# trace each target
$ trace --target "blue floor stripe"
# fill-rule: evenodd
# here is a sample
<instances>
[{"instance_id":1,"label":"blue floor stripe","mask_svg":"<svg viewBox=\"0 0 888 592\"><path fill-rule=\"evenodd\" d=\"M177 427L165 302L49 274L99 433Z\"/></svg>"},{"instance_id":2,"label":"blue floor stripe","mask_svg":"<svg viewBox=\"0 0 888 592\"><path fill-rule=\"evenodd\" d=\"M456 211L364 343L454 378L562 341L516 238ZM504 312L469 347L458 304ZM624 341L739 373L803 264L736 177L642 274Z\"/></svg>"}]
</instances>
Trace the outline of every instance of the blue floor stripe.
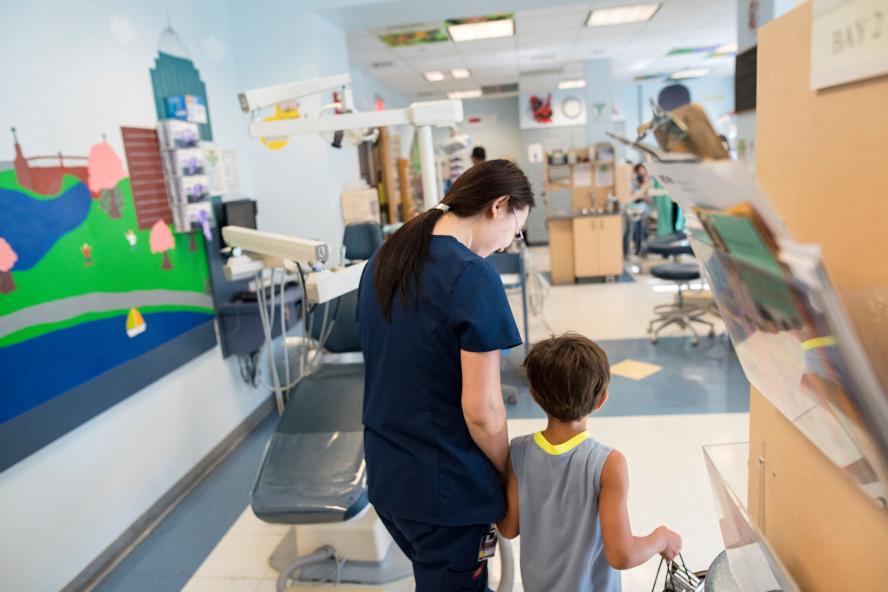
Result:
<instances>
[{"instance_id":1,"label":"blue floor stripe","mask_svg":"<svg viewBox=\"0 0 888 592\"><path fill-rule=\"evenodd\" d=\"M689 338L661 338L656 346L646 339L612 340L598 342L608 355L611 366L627 358L662 366L662 371L639 382L614 375L611 380L609 401L595 414L601 416L621 416L749 412L749 385L730 343L725 337L703 338L698 346L691 346ZM503 382L517 387L519 391L517 404L506 406L509 419L545 418L545 414L532 400L522 370L510 364L504 367Z\"/></svg>"},{"instance_id":2,"label":"blue floor stripe","mask_svg":"<svg viewBox=\"0 0 888 592\"><path fill-rule=\"evenodd\" d=\"M202 563L249 504L249 496L265 447L277 423L277 414L271 413L183 500L172 511L94 590L98 592L164 592L181 589L190 579Z\"/></svg>"}]
</instances>

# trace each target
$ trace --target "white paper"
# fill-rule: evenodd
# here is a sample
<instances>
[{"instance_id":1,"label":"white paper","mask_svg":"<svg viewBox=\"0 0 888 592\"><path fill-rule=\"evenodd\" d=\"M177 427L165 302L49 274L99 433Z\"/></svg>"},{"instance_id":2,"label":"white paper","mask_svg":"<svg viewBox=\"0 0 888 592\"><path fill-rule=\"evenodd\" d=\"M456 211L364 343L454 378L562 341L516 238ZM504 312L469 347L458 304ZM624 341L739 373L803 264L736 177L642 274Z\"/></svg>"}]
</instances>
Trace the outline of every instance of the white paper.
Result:
<instances>
[{"instance_id":1,"label":"white paper","mask_svg":"<svg viewBox=\"0 0 888 592\"><path fill-rule=\"evenodd\" d=\"M225 191L225 195L230 196L237 196L241 194L237 164L236 153L232 150L227 150L223 149L221 152L223 169Z\"/></svg>"},{"instance_id":2,"label":"white paper","mask_svg":"<svg viewBox=\"0 0 888 592\"><path fill-rule=\"evenodd\" d=\"M663 186L666 193L679 203L686 214L693 212L694 206L720 210L725 210L742 203L749 203L762 218L775 237L787 237L785 226L745 166L740 161L726 160L693 163L679 162L659 162L653 161L647 164L648 169Z\"/></svg>"},{"instance_id":3,"label":"white paper","mask_svg":"<svg viewBox=\"0 0 888 592\"><path fill-rule=\"evenodd\" d=\"M572 182L575 187L592 187L592 164L587 165L583 164L584 165L575 165L573 168L573 175Z\"/></svg>"},{"instance_id":4,"label":"white paper","mask_svg":"<svg viewBox=\"0 0 888 592\"><path fill-rule=\"evenodd\" d=\"M598 187L608 187L614 185L614 170L612 165L597 165L596 170L595 185Z\"/></svg>"},{"instance_id":5,"label":"white paper","mask_svg":"<svg viewBox=\"0 0 888 592\"><path fill-rule=\"evenodd\" d=\"M528 144L527 148L528 154L528 163L543 163L544 154L543 145L539 143L534 143L532 144Z\"/></svg>"},{"instance_id":6,"label":"white paper","mask_svg":"<svg viewBox=\"0 0 888 592\"><path fill-rule=\"evenodd\" d=\"M876 76L888 73L888 0L814 0L812 21L810 86L815 90Z\"/></svg>"}]
</instances>

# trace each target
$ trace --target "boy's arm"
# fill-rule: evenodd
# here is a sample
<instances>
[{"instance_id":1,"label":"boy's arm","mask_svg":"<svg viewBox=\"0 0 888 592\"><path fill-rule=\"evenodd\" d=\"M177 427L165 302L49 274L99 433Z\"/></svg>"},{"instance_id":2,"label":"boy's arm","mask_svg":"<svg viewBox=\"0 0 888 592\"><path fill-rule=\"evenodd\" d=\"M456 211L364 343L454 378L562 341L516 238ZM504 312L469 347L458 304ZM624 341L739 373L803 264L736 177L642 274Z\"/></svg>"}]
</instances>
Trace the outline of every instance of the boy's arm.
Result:
<instances>
[{"instance_id":1,"label":"boy's arm","mask_svg":"<svg viewBox=\"0 0 888 592\"><path fill-rule=\"evenodd\" d=\"M518 536L520 531L519 526L519 507L517 478L510 459L506 465L508 474L506 488L506 506L507 508L505 517L497 523L497 527L501 535L508 539L512 539Z\"/></svg>"},{"instance_id":2,"label":"boy's arm","mask_svg":"<svg viewBox=\"0 0 888 592\"><path fill-rule=\"evenodd\" d=\"M640 565L658 553L668 560L672 560L681 551L681 537L662 525L645 537L637 537L632 534L627 507L628 485L628 470L625 458L620 452L613 450L609 455L602 469L600 478L599 515L603 538L604 550L609 563L615 569L628 569Z\"/></svg>"}]
</instances>

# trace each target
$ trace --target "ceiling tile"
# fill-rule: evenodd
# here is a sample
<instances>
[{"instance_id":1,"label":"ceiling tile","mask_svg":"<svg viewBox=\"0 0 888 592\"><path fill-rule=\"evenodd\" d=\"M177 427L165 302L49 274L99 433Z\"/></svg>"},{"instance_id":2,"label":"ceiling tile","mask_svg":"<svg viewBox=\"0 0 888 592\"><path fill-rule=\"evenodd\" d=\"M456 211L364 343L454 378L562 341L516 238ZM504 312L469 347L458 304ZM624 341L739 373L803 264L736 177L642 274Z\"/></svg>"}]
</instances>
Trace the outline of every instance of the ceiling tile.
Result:
<instances>
[{"instance_id":1,"label":"ceiling tile","mask_svg":"<svg viewBox=\"0 0 888 592\"><path fill-rule=\"evenodd\" d=\"M537 31L521 34L517 36L517 45L519 49L531 48L535 49L558 45L562 45L568 42L572 45L577 36L579 29L573 30Z\"/></svg>"},{"instance_id":2,"label":"ceiling tile","mask_svg":"<svg viewBox=\"0 0 888 592\"><path fill-rule=\"evenodd\" d=\"M720 73L733 71L732 58L708 59L702 55L666 58L668 51L675 47L714 45L732 42L736 39L736 0L663 0L663 6L650 22L588 28L583 25L591 4L625 3L629 0L604 0L553 7L550 0L522 0L521 5L538 7L515 12L516 36L462 43L443 42L392 49L385 47L368 28L380 26L397 26L406 13L392 3L391 22L381 23L378 14L381 4L351 7L367 14L365 30L353 30L347 35L351 63L367 66L369 74L404 93L437 92L515 81L519 71L540 70L563 67L567 77L582 75L582 61L606 57L612 60L614 76L623 79L642 74L701 66ZM429 83L422 78L421 72L432 69L445 71L455 67L466 67L473 71L469 80L457 81L449 77L439 83ZM412 3L410 14L414 22L437 21L442 7L430 5L425 15ZM373 69L369 64L379 61L393 61L391 68ZM477 14L485 13L482 2Z\"/></svg>"},{"instance_id":3,"label":"ceiling tile","mask_svg":"<svg viewBox=\"0 0 888 592\"><path fill-rule=\"evenodd\" d=\"M587 4L580 4L571 6L520 11L515 15L516 30L519 35L527 32L549 30L562 30L577 29L583 26L589 11Z\"/></svg>"}]
</instances>

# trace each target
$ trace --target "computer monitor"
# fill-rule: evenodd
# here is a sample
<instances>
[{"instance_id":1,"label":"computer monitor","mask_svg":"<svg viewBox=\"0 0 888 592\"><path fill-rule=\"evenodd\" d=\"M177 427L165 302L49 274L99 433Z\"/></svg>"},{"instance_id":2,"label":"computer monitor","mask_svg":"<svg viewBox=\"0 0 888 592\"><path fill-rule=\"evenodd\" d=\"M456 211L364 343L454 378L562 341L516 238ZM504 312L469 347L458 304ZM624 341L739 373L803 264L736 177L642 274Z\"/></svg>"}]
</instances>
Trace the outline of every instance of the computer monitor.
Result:
<instances>
[{"instance_id":1,"label":"computer monitor","mask_svg":"<svg viewBox=\"0 0 888 592\"><path fill-rule=\"evenodd\" d=\"M223 203L225 218L225 225L237 226L254 229L258 229L256 220L257 212L257 204L255 200L248 199L232 200Z\"/></svg>"}]
</instances>

